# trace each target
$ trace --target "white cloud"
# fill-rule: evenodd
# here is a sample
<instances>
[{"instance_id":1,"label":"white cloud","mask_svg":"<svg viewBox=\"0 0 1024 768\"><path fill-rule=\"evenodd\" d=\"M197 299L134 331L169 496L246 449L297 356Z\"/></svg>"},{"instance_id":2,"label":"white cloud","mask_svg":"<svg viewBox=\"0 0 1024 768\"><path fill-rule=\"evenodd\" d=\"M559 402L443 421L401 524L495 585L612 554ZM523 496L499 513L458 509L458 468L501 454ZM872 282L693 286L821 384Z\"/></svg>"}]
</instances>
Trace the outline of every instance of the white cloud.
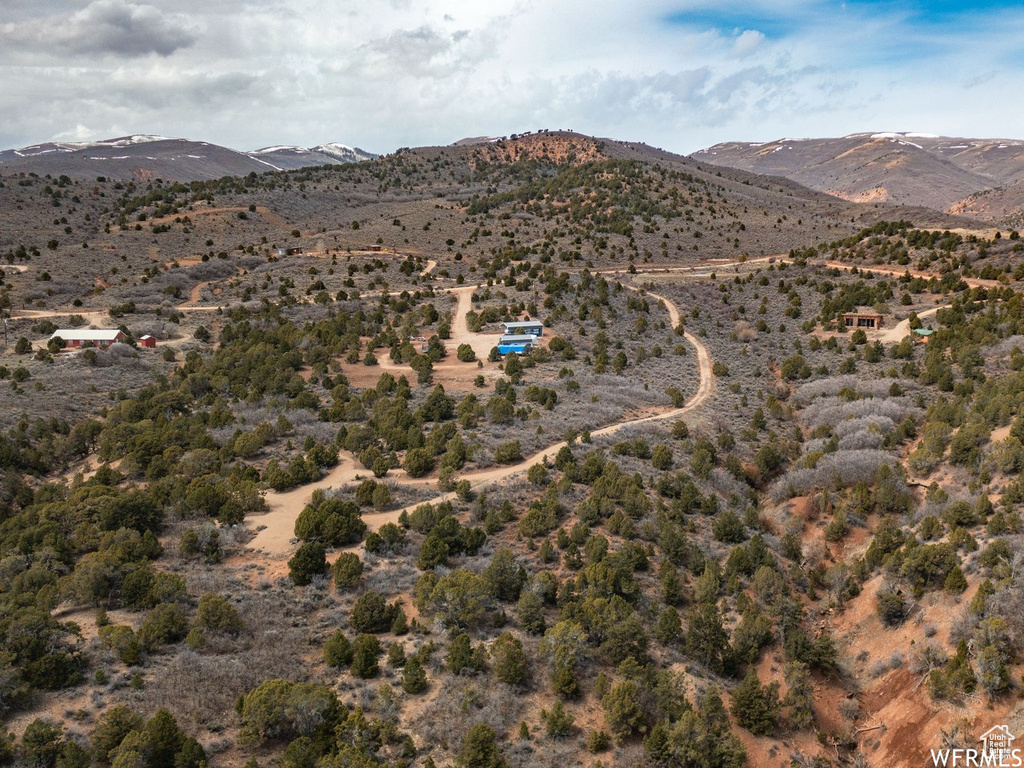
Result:
<instances>
[{"instance_id":1,"label":"white cloud","mask_svg":"<svg viewBox=\"0 0 1024 768\"><path fill-rule=\"evenodd\" d=\"M736 39L733 45L733 54L738 57L743 57L752 53L760 47L766 38L762 32L755 30L744 30Z\"/></svg>"},{"instance_id":2,"label":"white cloud","mask_svg":"<svg viewBox=\"0 0 1024 768\"><path fill-rule=\"evenodd\" d=\"M981 134L1020 132L1012 113L1000 106L1019 80L1021 64L1014 51L1023 15L1008 12L961 27L914 26L908 19L860 4L842 8L823 0L792 0L772 5L767 21L762 4L729 3L730 19L753 7L750 24L666 23L681 8L713 15L726 5L698 0L650 0L639 4L616 0L496 0L486 3L463 0L391 0L385 3L342 0L326 5L319 0L177 0L41 0L5 0L5 23L0 24L0 107L9 118L0 128L0 147L26 144L54 137L107 138L115 132L182 135L243 148L279 143L314 144L333 139L383 152L398 146L449 142L466 135L505 134L542 127L566 128L688 151L727 139L763 140L786 135L834 135L906 125L935 132Z\"/></svg>"}]
</instances>

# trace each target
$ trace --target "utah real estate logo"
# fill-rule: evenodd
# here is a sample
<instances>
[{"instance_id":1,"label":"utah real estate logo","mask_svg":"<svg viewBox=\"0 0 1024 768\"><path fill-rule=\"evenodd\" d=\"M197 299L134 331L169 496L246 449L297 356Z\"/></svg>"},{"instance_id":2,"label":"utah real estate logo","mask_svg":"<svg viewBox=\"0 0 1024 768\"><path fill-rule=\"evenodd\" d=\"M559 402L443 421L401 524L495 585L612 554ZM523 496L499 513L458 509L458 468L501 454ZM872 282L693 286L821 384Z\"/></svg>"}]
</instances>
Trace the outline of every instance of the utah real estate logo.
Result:
<instances>
[{"instance_id":1,"label":"utah real estate logo","mask_svg":"<svg viewBox=\"0 0 1024 768\"><path fill-rule=\"evenodd\" d=\"M1006 725L998 725L991 728L978 738L982 743L982 749L959 749L931 750L931 756L934 767L944 766L948 768L983 768L1021 768L1024 764L1023 749L1011 746L1015 738Z\"/></svg>"}]
</instances>

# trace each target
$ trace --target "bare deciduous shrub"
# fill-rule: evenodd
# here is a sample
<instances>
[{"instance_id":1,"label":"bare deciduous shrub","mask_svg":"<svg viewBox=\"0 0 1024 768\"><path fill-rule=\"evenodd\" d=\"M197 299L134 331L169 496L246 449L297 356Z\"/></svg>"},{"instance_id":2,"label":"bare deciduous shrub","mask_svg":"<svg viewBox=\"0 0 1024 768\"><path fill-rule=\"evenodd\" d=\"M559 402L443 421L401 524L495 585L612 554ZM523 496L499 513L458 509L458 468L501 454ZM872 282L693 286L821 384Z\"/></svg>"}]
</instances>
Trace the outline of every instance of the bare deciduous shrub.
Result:
<instances>
[{"instance_id":1,"label":"bare deciduous shrub","mask_svg":"<svg viewBox=\"0 0 1024 768\"><path fill-rule=\"evenodd\" d=\"M858 432L852 433L845 436L839 440L838 445L839 450L855 450L878 449L882 447L884 442L884 437L882 433L877 431L864 430Z\"/></svg>"},{"instance_id":2,"label":"bare deciduous shrub","mask_svg":"<svg viewBox=\"0 0 1024 768\"><path fill-rule=\"evenodd\" d=\"M875 414L866 416L848 419L837 424L833 428L833 433L842 438L855 433L872 430L885 434L895 429L895 424L891 418Z\"/></svg>"},{"instance_id":3,"label":"bare deciduous shrub","mask_svg":"<svg viewBox=\"0 0 1024 768\"><path fill-rule=\"evenodd\" d=\"M814 468L798 468L786 473L770 487L769 492L774 501L779 502L791 497L828 486L836 482L846 486L861 482L870 483L879 467L894 463L894 458L884 451L878 450L866 449L862 450L839 451L823 456Z\"/></svg>"},{"instance_id":4,"label":"bare deciduous shrub","mask_svg":"<svg viewBox=\"0 0 1024 768\"><path fill-rule=\"evenodd\" d=\"M924 643L915 650L911 657L909 668L912 673L917 674L923 674L932 670L945 664L948 659L948 655L940 648L932 643Z\"/></svg>"},{"instance_id":5,"label":"bare deciduous shrub","mask_svg":"<svg viewBox=\"0 0 1024 768\"><path fill-rule=\"evenodd\" d=\"M528 703L523 697L517 695L512 687L501 684L481 684L474 681L462 683L462 679L444 673L445 679L439 687L439 695L427 705L411 723L413 731L420 734L426 744L431 746L447 743L449 747L457 750L469 729L479 723L488 723L499 733L509 732L515 724L521 721ZM453 717L454 712L460 716Z\"/></svg>"},{"instance_id":6,"label":"bare deciduous shrub","mask_svg":"<svg viewBox=\"0 0 1024 768\"><path fill-rule=\"evenodd\" d=\"M884 417L895 423L901 422L909 416L917 417L921 416L921 409L917 407L913 398L904 396L891 398L868 398L850 401L840 397L824 397L814 401L803 411L803 419L812 426L826 425L835 427L845 420L852 418L873 417L877 418Z\"/></svg>"},{"instance_id":7,"label":"bare deciduous shrub","mask_svg":"<svg viewBox=\"0 0 1024 768\"><path fill-rule=\"evenodd\" d=\"M809 382L800 386L793 394L794 401L803 404L809 403L819 397L835 395L842 390L849 389L867 397L882 398L887 397L893 380L889 379L869 380L853 375L842 375ZM907 392L918 388L913 381L901 379L897 383Z\"/></svg>"},{"instance_id":8,"label":"bare deciduous shrub","mask_svg":"<svg viewBox=\"0 0 1024 768\"><path fill-rule=\"evenodd\" d=\"M838 708L841 715L848 720L854 721L860 714L860 706L859 701L855 698L848 698L842 700L839 704Z\"/></svg>"},{"instance_id":9,"label":"bare deciduous shrub","mask_svg":"<svg viewBox=\"0 0 1024 768\"><path fill-rule=\"evenodd\" d=\"M868 671L869 676L874 679L886 674L889 670L889 665L887 661L879 660L872 664Z\"/></svg>"},{"instance_id":10,"label":"bare deciduous shrub","mask_svg":"<svg viewBox=\"0 0 1024 768\"><path fill-rule=\"evenodd\" d=\"M755 340L758 336L757 330L748 322L744 320L741 320L736 322L734 329L737 339L742 342L749 342Z\"/></svg>"}]
</instances>

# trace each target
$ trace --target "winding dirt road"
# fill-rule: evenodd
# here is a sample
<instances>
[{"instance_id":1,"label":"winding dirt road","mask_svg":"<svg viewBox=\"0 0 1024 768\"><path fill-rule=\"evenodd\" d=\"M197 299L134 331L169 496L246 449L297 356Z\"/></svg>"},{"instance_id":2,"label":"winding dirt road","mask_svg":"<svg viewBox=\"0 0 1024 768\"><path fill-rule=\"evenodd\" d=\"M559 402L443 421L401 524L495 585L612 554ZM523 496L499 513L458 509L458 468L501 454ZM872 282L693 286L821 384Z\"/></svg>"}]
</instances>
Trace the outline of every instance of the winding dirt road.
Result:
<instances>
[{"instance_id":1,"label":"winding dirt road","mask_svg":"<svg viewBox=\"0 0 1024 768\"><path fill-rule=\"evenodd\" d=\"M261 527L249 546L272 555L288 555L295 548L292 543L295 520L315 490L328 488L351 482L369 475L346 453L337 467L320 481L280 494L268 493L266 499L270 512L250 519L246 523ZM615 423L592 431L592 436L606 436L636 425L679 418L702 406L715 391L711 357L705 345L696 337L687 331L683 336L696 350L699 378L698 389L682 407L657 414ZM516 465L493 467L460 475L459 480L468 480L474 492L513 479L525 473L535 464L552 460L568 442L561 441L532 454ZM364 512L363 518L372 532L389 522L397 522L402 512L414 509L417 505L380 513ZM459 297L453 327L453 339L459 325L465 326L465 313L471 306L471 297L476 286L451 290ZM673 328L679 324L681 316L675 304L665 297L646 291L647 295L661 302L667 310ZM449 492L433 498L431 504L456 499L455 492ZM425 485L424 481L414 481L408 484ZM348 549L360 550L361 544ZM641 290L629 285L631 290Z\"/></svg>"}]
</instances>

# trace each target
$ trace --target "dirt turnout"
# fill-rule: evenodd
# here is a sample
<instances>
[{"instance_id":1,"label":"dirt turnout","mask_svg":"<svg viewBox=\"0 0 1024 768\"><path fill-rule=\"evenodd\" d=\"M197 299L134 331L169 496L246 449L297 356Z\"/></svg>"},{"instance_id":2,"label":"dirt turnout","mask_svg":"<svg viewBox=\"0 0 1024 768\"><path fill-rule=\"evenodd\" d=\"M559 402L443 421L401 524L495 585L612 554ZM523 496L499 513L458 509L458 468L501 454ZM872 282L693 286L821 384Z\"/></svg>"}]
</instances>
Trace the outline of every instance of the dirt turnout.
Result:
<instances>
[{"instance_id":1,"label":"dirt turnout","mask_svg":"<svg viewBox=\"0 0 1024 768\"><path fill-rule=\"evenodd\" d=\"M456 348L462 344L468 344L472 347L477 358L481 360L486 360L492 348L497 345L500 337L494 334L485 334L472 332L467 325L466 314L472 310L472 297L475 291L483 286L468 286L450 290L450 293L456 297L457 301L452 324L450 346Z\"/></svg>"},{"instance_id":2,"label":"dirt turnout","mask_svg":"<svg viewBox=\"0 0 1024 768\"><path fill-rule=\"evenodd\" d=\"M910 319L906 318L891 328L885 331L879 336L879 340L885 343L899 343L911 332L910 325ZM934 307L917 313L917 318L922 319L935 315L940 309L949 308L949 304Z\"/></svg>"},{"instance_id":3,"label":"dirt turnout","mask_svg":"<svg viewBox=\"0 0 1024 768\"><path fill-rule=\"evenodd\" d=\"M252 547L270 553L283 554L290 550L293 537L295 520L308 502L316 489L337 487L355 481L359 472L365 472L352 455L341 453L338 465L316 483L299 487L285 492L268 492L265 498L270 512L264 515L253 517L249 523L256 526L257 534L251 543Z\"/></svg>"}]
</instances>

